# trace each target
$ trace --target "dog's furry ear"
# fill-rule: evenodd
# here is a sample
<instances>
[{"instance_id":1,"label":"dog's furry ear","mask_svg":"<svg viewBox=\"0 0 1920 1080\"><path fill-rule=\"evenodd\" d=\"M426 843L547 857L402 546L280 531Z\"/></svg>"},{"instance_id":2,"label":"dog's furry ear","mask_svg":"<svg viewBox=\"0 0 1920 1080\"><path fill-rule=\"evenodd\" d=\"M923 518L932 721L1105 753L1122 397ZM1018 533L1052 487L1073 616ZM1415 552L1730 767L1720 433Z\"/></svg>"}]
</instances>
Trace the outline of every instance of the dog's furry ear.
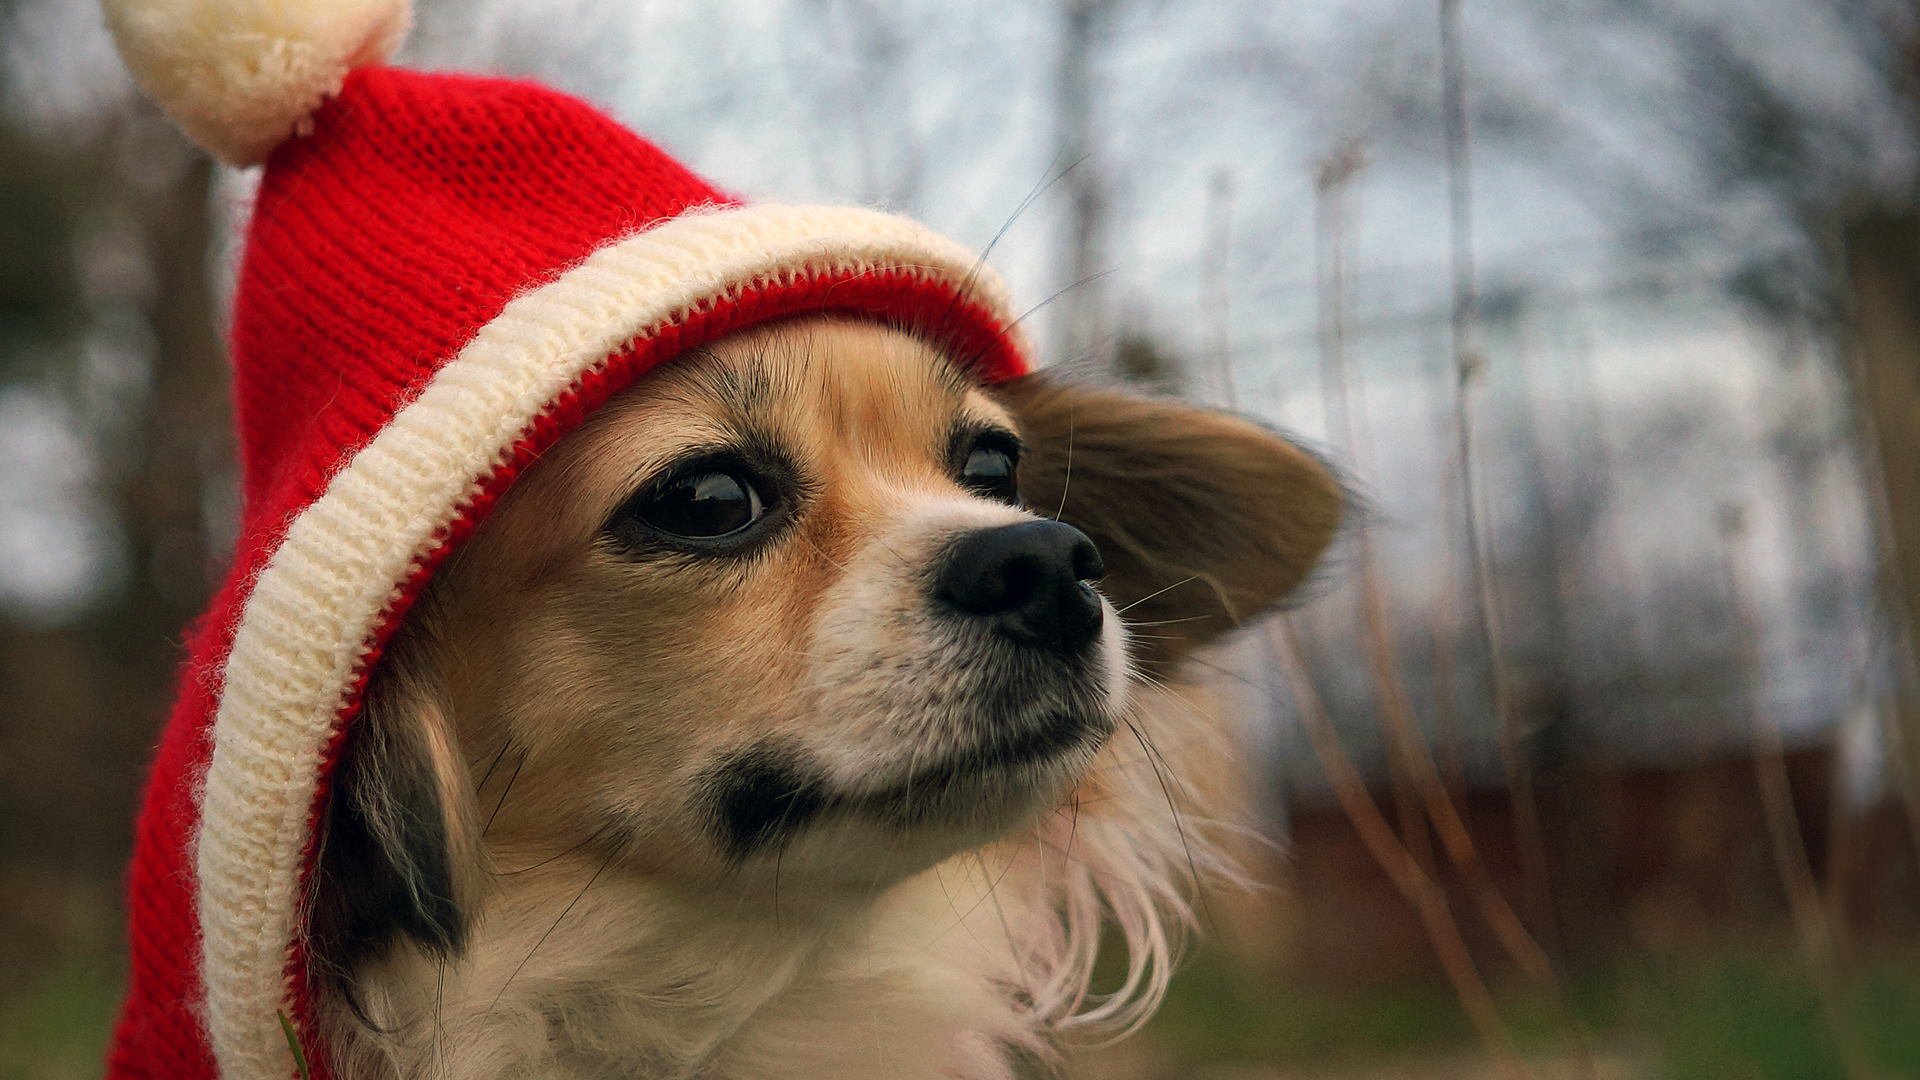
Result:
<instances>
[{"instance_id":1,"label":"dog's furry ear","mask_svg":"<svg viewBox=\"0 0 1920 1080\"><path fill-rule=\"evenodd\" d=\"M1020 490L1031 511L1058 517L1089 535L1101 549L1107 572L1100 589L1136 627L1134 652L1151 662L1175 660L1278 602L1301 582L1336 534L1345 501L1340 484L1320 461L1269 429L1229 414L1072 383L1041 373L1010 381L992 392L1015 415L1026 449L1020 467Z\"/></svg>"},{"instance_id":2,"label":"dog's furry ear","mask_svg":"<svg viewBox=\"0 0 1920 1080\"><path fill-rule=\"evenodd\" d=\"M350 975L364 962L406 942L437 958L458 954L466 939L480 858L474 796L447 712L438 695L403 656L404 645L391 654L369 686L362 711L349 734L329 798L313 899L313 947L321 968L350 1002L356 1002Z\"/></svg>"}]
</instances>

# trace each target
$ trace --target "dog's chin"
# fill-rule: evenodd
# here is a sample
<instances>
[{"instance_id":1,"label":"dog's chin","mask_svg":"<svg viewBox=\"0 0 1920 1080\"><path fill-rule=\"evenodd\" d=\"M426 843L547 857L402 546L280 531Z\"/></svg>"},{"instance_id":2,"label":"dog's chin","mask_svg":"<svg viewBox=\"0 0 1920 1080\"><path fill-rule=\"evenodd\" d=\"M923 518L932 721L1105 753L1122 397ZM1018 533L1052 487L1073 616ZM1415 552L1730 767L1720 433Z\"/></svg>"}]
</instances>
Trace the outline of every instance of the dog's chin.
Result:
<instances>
[{"instance_id":1,"label":"dog's chin","mask_svg":"<svg viewBox=\"0 0 1920 1080\"><path fill-rule=\"evenodd\" d=\"M895 768L876 768L856 780L838 781L812 768L806 755L789 747L762 746L738 755L712 773L714 813L721 824L722 843L738 871L776 862L788 876L812 873L870 884L876 879L914 873L951 855L1004 837L1064 800L1074 783L1086 773L1117 726L1116 715L1101 708L1042 713L1020 721L990 725L974 740L938 752L903 744Z\"/></svg>"},{"instance_id":2,"label":"dog's chin","mask_svg":"<svg viewBox=\"0 0 1920 1080\"><path fill-rule=\"evenodd\" d=\"M1062 710L1044 712L1024 722L996 725L971 744L931 754L906 753L904 767L846 787L840 799L849 812L903 830L932 826L982 826L991 830L1032 811L1034 804L1054 801L1081 774L1114 730L1114 720L1102 711Z\"/></svg>"}]
</instances>

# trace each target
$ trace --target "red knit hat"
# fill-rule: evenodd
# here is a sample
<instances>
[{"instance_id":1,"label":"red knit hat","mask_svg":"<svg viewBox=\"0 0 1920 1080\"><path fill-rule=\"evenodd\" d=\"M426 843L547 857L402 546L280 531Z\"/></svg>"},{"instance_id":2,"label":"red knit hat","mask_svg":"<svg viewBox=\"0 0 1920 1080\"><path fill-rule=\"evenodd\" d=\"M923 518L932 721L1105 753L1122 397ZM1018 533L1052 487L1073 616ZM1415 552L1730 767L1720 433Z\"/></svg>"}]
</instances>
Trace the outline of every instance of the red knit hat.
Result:
<instances>
[{"instance_id":1,"label":"red knit hat","mask_svg":"<svg viewBox=\"0 0 1920 1080\"><path fill-rule=\"evenodd\" d=\"M230 576L190 638L188 666L147 789L131 872L131 979L109 1064L111 1077L286 1078L296 1071L284 1017L316 1066L303 902L331 772L369 670L429 576L525 466L610 396L657 364L733 330L801 313L839 311L933 336L990 382L1024 370L1024 352L1001 289L968 252L904 219L861 209L742 204L582 102L530 83L400 71L382 66L409 17L401 0L106 0L109 23L134 75L191 136L233 164L266 164L242 262L230 343L245 491L241 537Z\"/></svg>"}]
</instances>

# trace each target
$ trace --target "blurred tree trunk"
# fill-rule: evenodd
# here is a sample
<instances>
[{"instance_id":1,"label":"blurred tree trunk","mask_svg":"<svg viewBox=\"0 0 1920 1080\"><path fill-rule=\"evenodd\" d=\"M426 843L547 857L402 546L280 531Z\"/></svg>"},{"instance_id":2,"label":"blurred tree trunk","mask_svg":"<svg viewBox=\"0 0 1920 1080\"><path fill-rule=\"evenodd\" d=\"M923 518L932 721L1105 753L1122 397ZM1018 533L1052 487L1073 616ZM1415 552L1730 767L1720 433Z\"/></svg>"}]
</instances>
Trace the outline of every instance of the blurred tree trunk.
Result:
<instances>
[{"instance_id":1,"label":"blurred tree trunk","mask_svg":"<svg viewBox=\"0 0 1920 1080\"><path fill-rule=\"evenodd\" d=\"M127 781L143 773L173 692L187 625L200 614L226 555L234 476L227 363L216 319L210 260L214 237L210 198L212 163L154 115L145 111L111 131L109 172L116 190L102 195L124 206L152 282L141 312L150 335L151 388L142 409L124 418L104 471L126 562L123 594L89 625L100 665L116 670L119 696L107 714L95 720L92 752L118 775L105 791L120 801L138 786ZM102 805L99 819L115 828L114 840L122 843L132 805Z\"/></svg>"},{"instance_id":2,"label":"blurred tree trunk","mask_svg":"<svg viewBox=\"0 0 1920 1080\"><path fill-rule=\"evenodd\" d=\"M1102 166L1095 153L1095 97L1097 90L1093 64L1103 30L1115 7L1114 0L1063 0L1060 46L1056 62L1054 96L1061 179L1069 203L1062 250L1065 272L1055 325L1054 360L1087 360L1098 370L1108 370L1112 360L1102 275L1108 270L1107 225L1109 203Z\"/></svg>"},{"instance_id":3,"label":"blurred tree trunk","mask_svg":"<svg viewBox=\"0 0 1920 1080\"><path fill-rule=\"evenodd\" d=\"M1856 392L1869 453L1878 460L1883 528L1882 574L1885 606L1904 642L1894 719L1906 782L1902 788L1920 840L1920 700L1916 700L1912 649L1920 643L1920 212L1874 213L1854 220L1845 231L1844 240L1852 326Z\"/></svg>"},{"instance_id":4,"label":"blurred tree trunk","mask_svg":"<svg viewBox=\"0 0 1920 1080\"><path fill-rule=\"evenodd\" d=\"M6 251L43 274L61 276L53 292L75 308L46 311L11 360L15 381L70 391L103 502L102 546L118 548L125 574L114 575L105 594L65 624L46 626L0 619L0 679L9 689L11 709L0 710L0 939L31 942L53 955L109 941L136 797L176 679L185 624L201 611L227 547L233 473L225 353L216 324L209 263L212 235L209 163L149 110L71 139L17 137L9 142L15 187L36 177L48 198L10 200L48 218L33 233L40 245ZM140 391L96 392L85 352L92 334L134 353L139 373L114 371L106 379L144 383Z\"/></svg>"},{"instance_id":5,"label":"blurred tree trunk","mask_svg":"<svg viewBox=\"0 0 1920 1080\"><path fill-rule=\"evenodd\" d=\"M211 259L213 231L209 195L213 171L210 160L168 133L168 149L185 158L160 171L167 179L131 199L156 284L148 317L154 337L153 392L148 412L135 422L128 441L135 455L120 478L120 513L129 555L129 631L143 639L177 640L183 625L199 613L224 562L226 539L219 512L234 474L227 364L216 321Z\"/></svg>"}]
</instances>

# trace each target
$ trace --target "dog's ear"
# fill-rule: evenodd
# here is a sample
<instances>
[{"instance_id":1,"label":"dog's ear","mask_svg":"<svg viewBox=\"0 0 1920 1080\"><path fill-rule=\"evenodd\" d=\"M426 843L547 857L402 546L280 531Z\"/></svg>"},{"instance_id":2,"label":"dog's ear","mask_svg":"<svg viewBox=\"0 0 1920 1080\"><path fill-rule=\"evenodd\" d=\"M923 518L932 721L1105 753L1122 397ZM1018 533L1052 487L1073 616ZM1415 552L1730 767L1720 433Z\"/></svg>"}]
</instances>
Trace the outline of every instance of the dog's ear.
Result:
<instances>
[{"instance_id":1,"label":"dog's ear","mask_svg":"<svg viewBox=\"0 0 1920 1080\"><path fill-rule=\"evenodd\" d=\"M411 943L435 958L457 954L465 943L480 860L474 796L445 706L401 643L376 673L347 738L329 797L313 898L312 931L319 966L358 1010L350 976L362 962L382 955L397 944Z\"/></svg>"},{"instance_id":2,"label":"dog's ear","mask_svg":"<svg viewBox=\"0 0 1920 1080\"><path fill-rule=\"evenodd\" d=\"M1018 477L1023 498L1032 512L1056 516L1086 533L1100 548L1107 569L1100 588L1134 627L1134 653L1150 663L1175 660L1273 605L1301 583L1336 533L1345 501L1340 485L1323 463L1271 430L1229 414L1080 385L1040 372L995 387L995 397L1015 415L1025 447Z\"/></svg>"}]
</instances>

